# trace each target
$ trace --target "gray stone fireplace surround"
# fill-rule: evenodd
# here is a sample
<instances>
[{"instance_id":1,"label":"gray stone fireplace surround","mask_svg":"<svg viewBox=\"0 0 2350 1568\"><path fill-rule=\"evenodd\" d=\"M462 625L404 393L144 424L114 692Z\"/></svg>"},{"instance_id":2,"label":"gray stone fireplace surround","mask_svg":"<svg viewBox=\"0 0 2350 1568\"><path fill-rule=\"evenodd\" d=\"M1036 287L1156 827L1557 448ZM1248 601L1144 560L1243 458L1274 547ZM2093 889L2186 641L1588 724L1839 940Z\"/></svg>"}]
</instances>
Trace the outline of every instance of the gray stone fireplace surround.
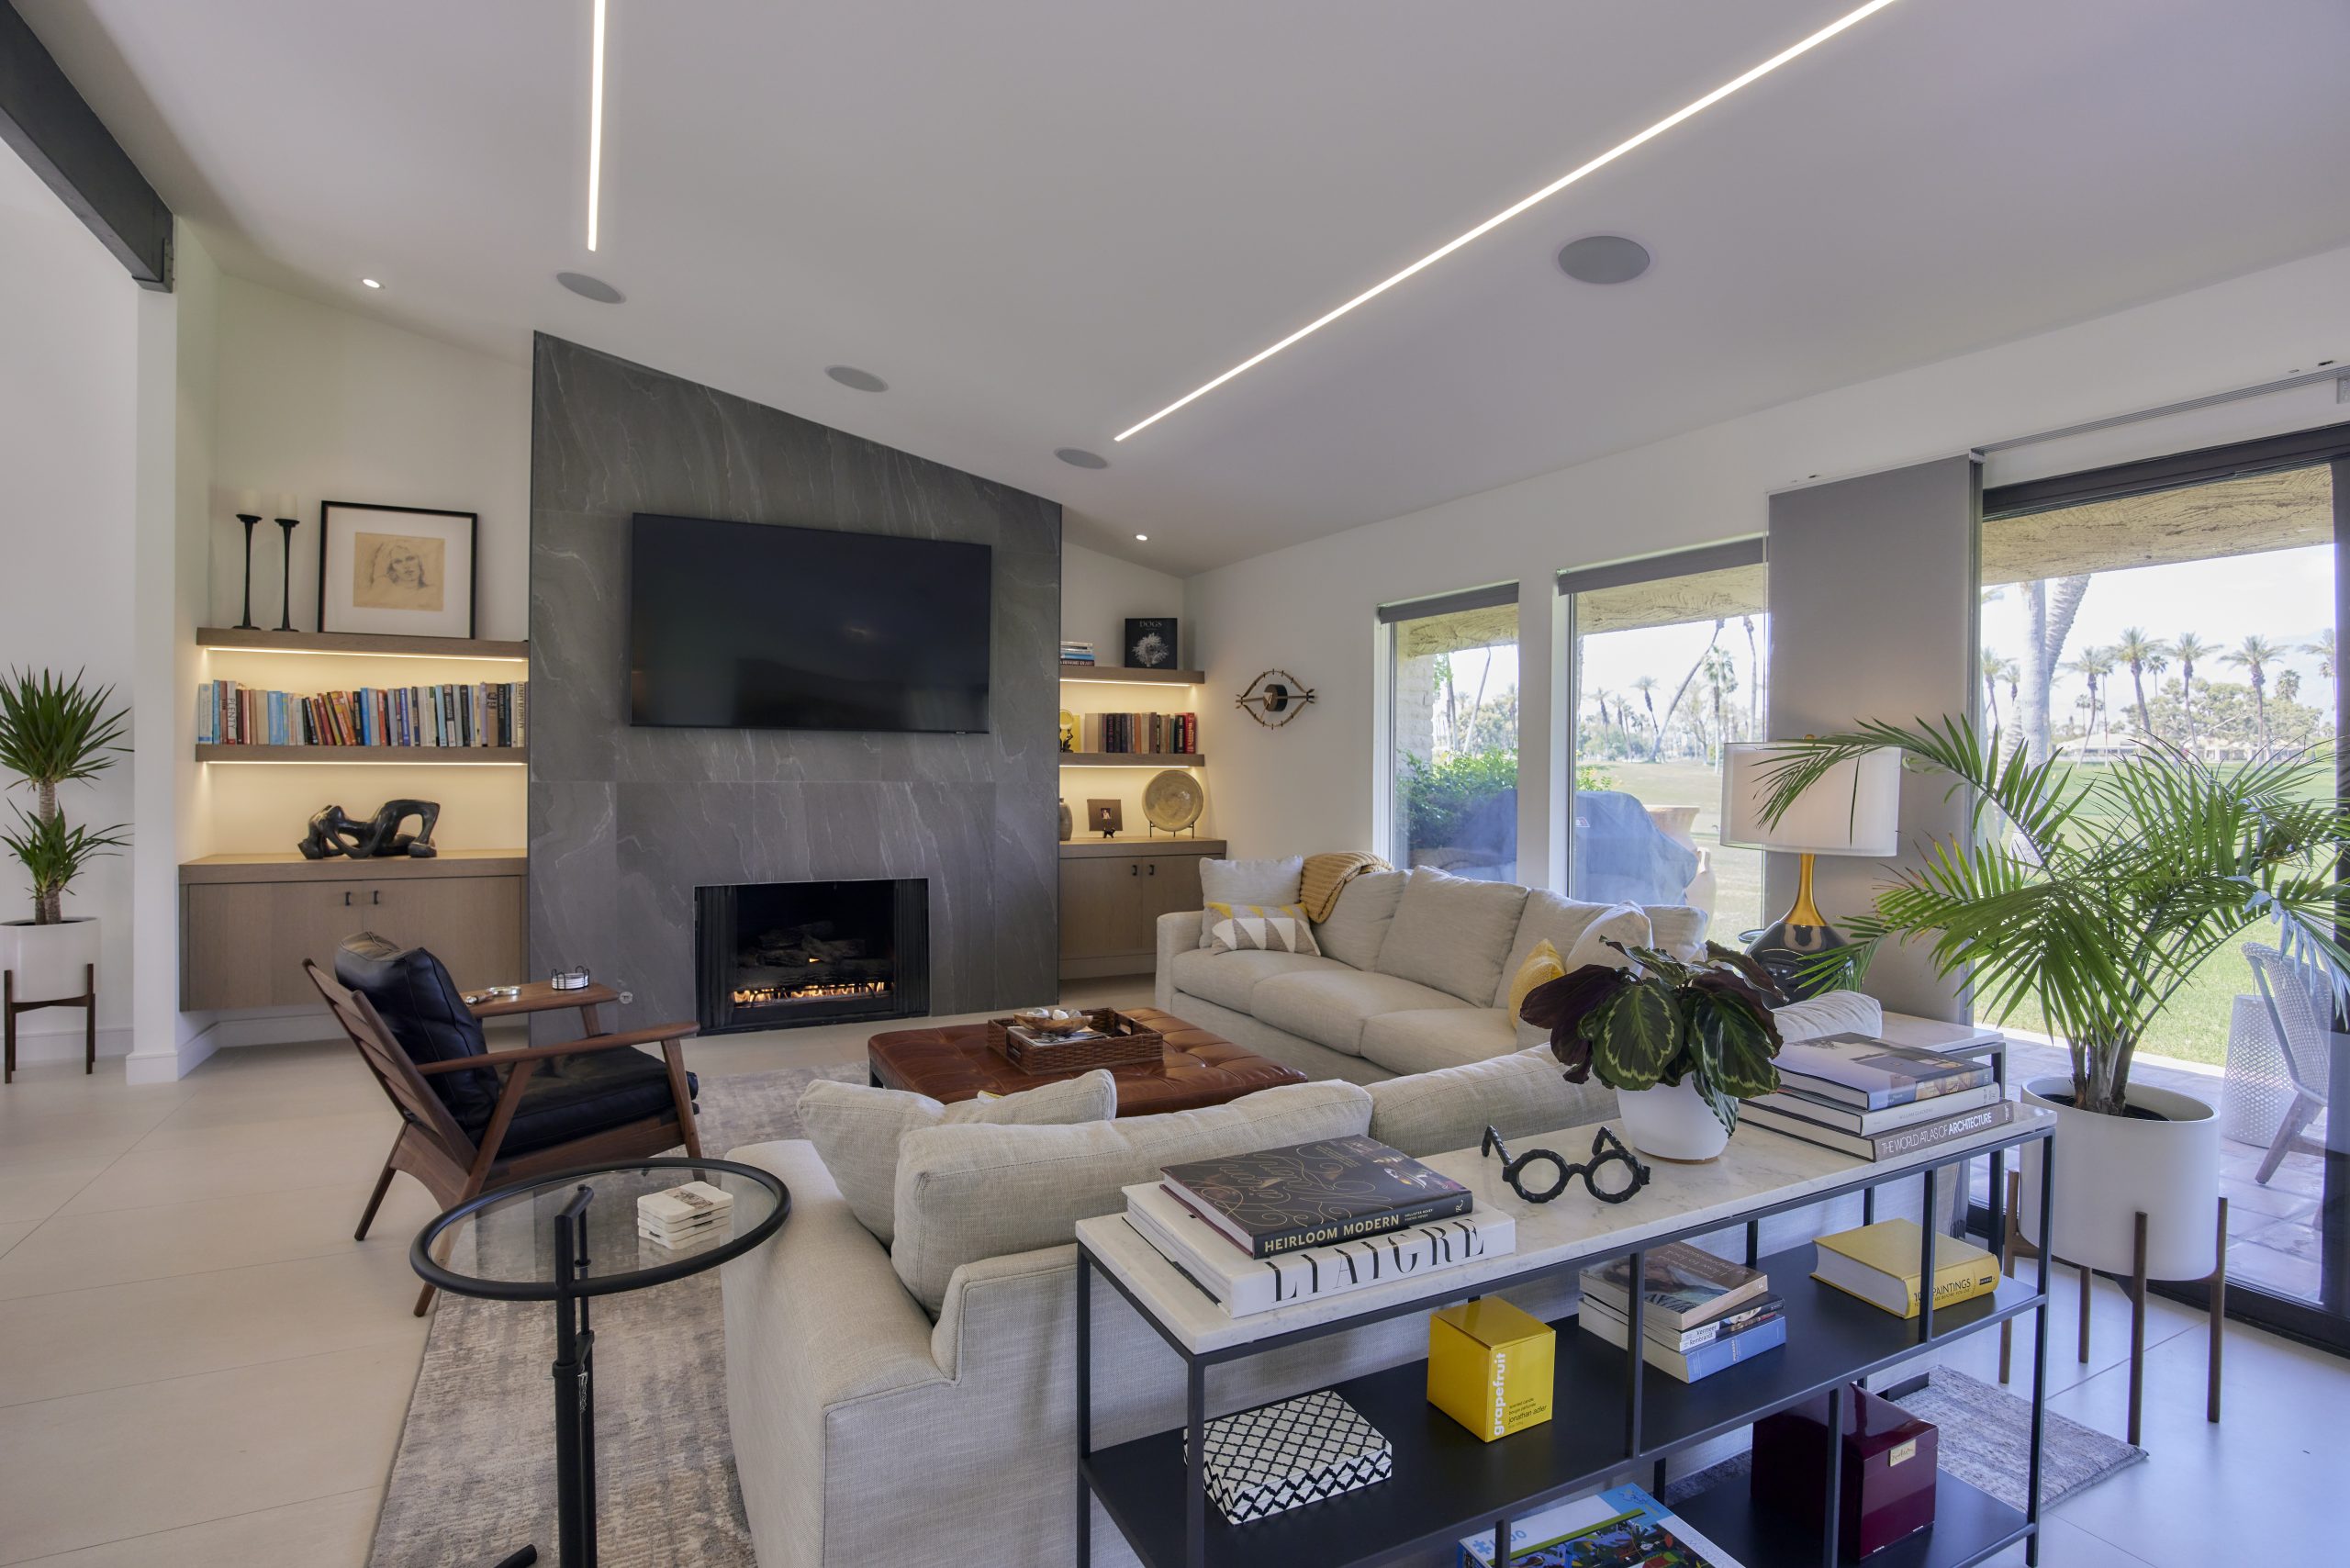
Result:
<instances>
[{"instance_id":1,"label":"gray stone fireplace surround","mask_svg":"<svg viewBox=\"0 0 2350 1568\"><path fill-rule=\"evenodd\" d=\"M535 341L532 458L529 942L532 972L584 962L602 980L634 991L630 1024L695 1016L694 890L698 884L921 877L930 883L931 1007L939 1014L1000 1008L1055 995L1058 946L1057 738L1061 510L1059 504L542 333ZM629 521L638 511L984 543L994 550L990 733L974 735L632 728L626 704Z\"/></svg>"}]
</instances>

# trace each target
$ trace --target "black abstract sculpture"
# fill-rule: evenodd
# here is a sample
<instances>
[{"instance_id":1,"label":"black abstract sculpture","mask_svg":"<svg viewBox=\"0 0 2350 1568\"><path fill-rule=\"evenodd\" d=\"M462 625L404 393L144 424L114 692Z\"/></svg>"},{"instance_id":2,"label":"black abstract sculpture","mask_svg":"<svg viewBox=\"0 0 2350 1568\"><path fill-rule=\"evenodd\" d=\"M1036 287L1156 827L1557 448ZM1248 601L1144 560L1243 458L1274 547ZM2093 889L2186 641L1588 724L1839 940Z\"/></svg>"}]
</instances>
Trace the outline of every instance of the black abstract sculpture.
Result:
<instances>
[{"instance_id":1,"label":"black abstract sculpture","mask_svg":"<svg viewBox=\"0 0 2350 1568\"><path fill-rule=\"evenodd\" d=\"M284 544L282 559L282 600L280 631L293 631L290 617L290 568L293 535L300 524L297 519L281 517L275 520L282 531Z\"/></svg>"},{"instance_id":2,"label":"black abstract sculpture","mask_svg":"<svg viewBox=\"0 0 2350 1568\"><path fill-rule=\"evenodd\" d=\"M244 524L244 586L243 614L234 629L241 630L257 629L252 618L252 539L255 527L261 520L260 514L239 513L234 515Z\"/></svg>"},{"instance_id":3,"label":"black abstract sculpture","mask_svg":"<svg viewBox=\"0 0 2350 1568\"><path fill-rule=\"evenodd\" d=\"M438 802L401 798L386 802L364 823L348 816L339 805L327 805L310 819L306 835L297 847L305 858L315 860L341 856L354 858L399 857L428 858L438 855L431 839L441 808ZM401 824L411 815L419 819L419 830L412 834L400 831Z\"/></svg>"}]
</instances>

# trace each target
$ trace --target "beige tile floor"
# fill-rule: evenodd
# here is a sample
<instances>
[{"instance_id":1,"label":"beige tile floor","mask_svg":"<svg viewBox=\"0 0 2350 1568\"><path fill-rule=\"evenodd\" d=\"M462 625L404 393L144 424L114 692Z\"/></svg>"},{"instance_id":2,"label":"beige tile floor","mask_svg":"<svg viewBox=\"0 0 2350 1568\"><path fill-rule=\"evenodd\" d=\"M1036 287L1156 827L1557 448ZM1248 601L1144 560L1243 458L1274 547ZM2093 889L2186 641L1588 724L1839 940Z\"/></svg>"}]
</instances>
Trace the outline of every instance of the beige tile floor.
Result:
<instances>
[{"instance_id":1,"label":"beige tile floor","mask_svg":"<svg viewBox=\"0 0 2350 1568\"><path fill-rule=\"evenodd\" d=\"M28 1068L0 1095L0 1562L90 1568L341 1568L361 1564L423 1342L403 1252L433 1205L411 1182L398 1182L369 1241L349 1236L394 1124L344 1046L320 1045L224 1051L178 1085L133 1088L61 1065ZM2345 1454L2337 1414L2350 1400L2350 1364L2240 1327L2228 1331L2228 1421L2203 1423L2201 1319L2160 1301L2153 1308L2147 1406L2151 1461L2071 1501L2053 1521L2044 1562L2060 1568L2155 1568L2339 1561ZM2110 1432L2121 1429L2127 1307L2110 1284L2098 1287L2094 1359L2077 1366L2070 1350L2073 1285L2061 1277L2051 1365L2052 1407ZM694 1042L690 1065L711 1076L857 1059L866 1026L851 1026ZM1997 1341L1982 1335L1952 1350L1953 1363L1993 1376ZM1071 999L1145 1001L1130 983L1102 982ZM2242 1544L2256 1520L2257 1552Z\"/></svg>"}]
</instances>

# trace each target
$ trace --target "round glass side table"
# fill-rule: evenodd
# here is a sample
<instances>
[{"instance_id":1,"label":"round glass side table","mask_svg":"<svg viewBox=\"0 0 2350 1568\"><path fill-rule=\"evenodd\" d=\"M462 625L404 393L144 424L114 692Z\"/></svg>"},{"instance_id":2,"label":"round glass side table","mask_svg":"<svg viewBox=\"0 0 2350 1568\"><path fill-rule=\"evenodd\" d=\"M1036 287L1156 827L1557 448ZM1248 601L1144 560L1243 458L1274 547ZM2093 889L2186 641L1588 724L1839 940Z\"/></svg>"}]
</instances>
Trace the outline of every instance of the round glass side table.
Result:
<instances>
[{"instance_id":1,"label":"round glass side table","mask_svg":"<svg viewBox=\"0 0 2350 1568\"><path fill-rule=\"evenodd\" d=\"M651 1158L557 1171L483 1193L440 1215L421 1231L411 1247L411 1264L421 1279L445 1292L493 1299L553 1302L556 1315L554 1381L559 1561L562 1568L593 1568L596 1561L592 1297L659 1285L720 1265L772 1238L789 1214L789 1193L778 1179L764 1170L725 1160ZM733 1200L725 1218L707 1235L677 1248L639 1235L638 1199L694 1182L719 1188ZM527 1545L500 1562L497 1568L522 1568L538 1561L537 1547Z\"/></svg>"}]
</instances>

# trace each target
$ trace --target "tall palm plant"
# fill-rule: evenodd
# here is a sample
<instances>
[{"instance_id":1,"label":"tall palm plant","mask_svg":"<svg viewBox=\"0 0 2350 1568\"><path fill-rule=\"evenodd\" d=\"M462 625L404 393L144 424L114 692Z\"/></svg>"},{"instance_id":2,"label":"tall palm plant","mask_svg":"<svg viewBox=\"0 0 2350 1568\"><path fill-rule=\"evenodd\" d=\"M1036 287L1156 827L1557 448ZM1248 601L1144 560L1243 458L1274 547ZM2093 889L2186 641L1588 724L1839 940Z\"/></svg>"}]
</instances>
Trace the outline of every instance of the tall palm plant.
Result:
<instances>
[{"instance_id":1,"label":"tall palm plant","mask_svg":"<svg viewBox=\"0 0 2350 1568\"><path fill-rule=\"evenodd\" d=\"M2301 646L2301 651L2316 656L2319 661L2321 678L2331 680L2335 677L2336 628L2328 627L2322 632L2315 640Z\"/></svg>"},{"instance_id":2,"label":"tall palm plant","mask_svg":"<svg viewBox=\"0 0 2350 1568\"><path fill-rule=\"evenodd\" d=\"M2068 672L2080 676L2086 682L2089 704L2089 715L2084 739L2093 741L2106 698L2105 681L2115 670L2115 660L2111 650L2090 646L2063 666Z\"/></svg>"},{"instance_id":3,"label":"tall palm plant","mask_svg":"<svg viewBox=\"0 0 2350 1568\"><path fill-rule=\"evenodd\" d=\"M2114 658L2129 670L2132 678L2136 716L2136 732L2142 741L2151 741L2154 736L2143 679L2148 672L2158 673L2167 665L2167 652L2165 645L2154 640L2141 627L2125 628L2111 651Z\"/></svg>"},{"instance_id":4,"label":"tall palm plant","mask_svg":"<svg viewBox=\"0 0 2350 1568\"><path fill-rule=\"evenodd\" d=\"M2182 689L2182 706L2188 747L2193 749L2197 736L2193 703L2193 679L2196 661L2217 652L2217 648L2192 633L2182 633L2169 646L2169 654L2178 660L2181 672Z\"/></svg>"},{"instance_id":5,"label":"tall palm plant","mask_svg":"<svg viewBox=\"0 0 2350 1568\"><path fill-rule=\"evenodd\" d=\"M2227 663L2246 669L2254 696L2261 754L2266 755L2270 747L2270 734L2266 704L2267 667L2283 657L2283 650L2256 633L2245 636L2236 649L2224 655Z\"/></svg>"},{"instance_id":6,"label":"tall palm plant","mask_svg":"<svg viewBox=\"0 0 2350 1568\"><path fill-rule=\"evenodd\" d=\"M2093 1113L2123 1114L2133 1055L2163 1011L2209 958L2263 921L2275 921L2280 946L2350 996L2350 956L2333 934L2344 886L2337 859L2350 846L2350 812L2333 794L2331 760L2310 755L2260 761L2222 775L2177 747L2157 745L2095 771L2005 755L1967 718L1868 723L1844 734L1780 744L1766 771L1765 821L1776 823L1805 791L1840 764L1888 745L1906 752L1909 765L1942 773L1971 802L1972 840L1929 846L1921 867L1899 871L1868 914L1851 924L1853 945L1814 960L1819 974L1855 983L1885 940L1927 941L1941 975L1965 974L1980 1004L1994 1018L2032 1001L2070 1049L2075 1106Z\"/></svg>"},{"instance_id":7,"label":"tall palm plant","mask_svg":"<svg viewBox=\"0 0 2350 1568\"><path fill-rule=\"evenodd\" d=\"M97 830L68 826L58 805L57 788L64 782L94 780L115 762L127 732L128 711L112 706L113 687L84 690L80 674L64 680L50 672L13 671L0 685L0 768L16 774L35 791L35 812L29 816L17 807L17 827L0 838L25 866L32 882L36 925L61 923L62 894L90 860L128 842L124 825Z\"/></svg>"}]
</instances>

